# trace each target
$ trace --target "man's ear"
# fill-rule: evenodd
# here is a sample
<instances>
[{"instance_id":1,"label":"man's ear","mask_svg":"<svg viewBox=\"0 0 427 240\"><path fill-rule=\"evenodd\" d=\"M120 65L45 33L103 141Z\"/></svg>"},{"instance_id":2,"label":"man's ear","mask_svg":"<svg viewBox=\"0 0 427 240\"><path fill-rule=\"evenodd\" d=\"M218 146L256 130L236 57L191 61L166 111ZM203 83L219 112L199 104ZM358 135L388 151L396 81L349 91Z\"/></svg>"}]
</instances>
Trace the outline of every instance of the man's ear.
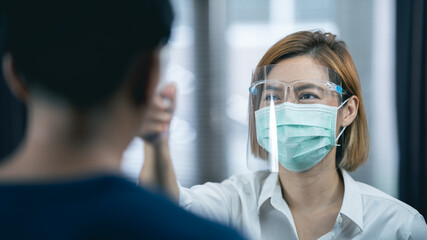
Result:
<instances>
[{"instance_id":1,"label":"man's ear","mask_svg":"<svg viewBox=\"0 0 427 240\"><path fill-rule=\"evenodd\" d=\"M17 98L23 102L27 102L29 95L29 91L22 78L17 72L14 64L12 55L8 53L7 53L3 55L2 60L2 69L5 80L11 91Z\"/></svg>"},{"instance_id":2,"label":"man's ear","mask_svg":"<svg viewBox=\"0 0 427 240\"><path fill-rule=\"evenodd\" d=\"M151 100L153 96L160 78L160 62L159 49L156 49L148 53L144 53L139 56L133 65L129 75L130 80L130 87L133 100L137 105L142 105L148 104Z\"/></svg>"},{"instance_id":3,"label":"man's ear","mask_svg":"<svg viewBox=\"0 0 427 240\"><path fill-rule=\"evenodd\" d=\"M359 104L359 100L356 95L355 97L354 95L349 98L348 99L347 103L342 107L342 118L341 127L345 127L350 125L353 122L357 115Z\"/></svg>"}]
</instances>

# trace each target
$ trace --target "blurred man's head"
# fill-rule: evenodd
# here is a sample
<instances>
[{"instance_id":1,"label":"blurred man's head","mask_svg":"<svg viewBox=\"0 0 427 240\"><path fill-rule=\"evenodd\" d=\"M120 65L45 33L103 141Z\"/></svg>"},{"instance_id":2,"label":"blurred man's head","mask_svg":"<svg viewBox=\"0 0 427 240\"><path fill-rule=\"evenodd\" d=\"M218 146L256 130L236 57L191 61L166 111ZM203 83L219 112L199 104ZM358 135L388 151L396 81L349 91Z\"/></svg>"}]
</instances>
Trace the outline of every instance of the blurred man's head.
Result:
<instances>
[{"instance_id":1,"label":"blurred man's head","mask_svg":"<svg viewBox=\"0 0 427 240\"><path fill-rule=\"evenodd\" d=\"M54 101L65 102L77 109L83 110L101 105L109 101L123 86L128 85L133 90L129 95L137 105L146 103L157 83L158 74L152 72L158 65L158 49L168 41L173 16L169 0L119 0L115 1L89 0L69 0L65 1L51 0L38 1L28 0L1 0L0 39L0 46L3 62L3 68L9 68L18 76L29 90L29 94L34 97L40 97Z\"/></svg>"}]
</instances>

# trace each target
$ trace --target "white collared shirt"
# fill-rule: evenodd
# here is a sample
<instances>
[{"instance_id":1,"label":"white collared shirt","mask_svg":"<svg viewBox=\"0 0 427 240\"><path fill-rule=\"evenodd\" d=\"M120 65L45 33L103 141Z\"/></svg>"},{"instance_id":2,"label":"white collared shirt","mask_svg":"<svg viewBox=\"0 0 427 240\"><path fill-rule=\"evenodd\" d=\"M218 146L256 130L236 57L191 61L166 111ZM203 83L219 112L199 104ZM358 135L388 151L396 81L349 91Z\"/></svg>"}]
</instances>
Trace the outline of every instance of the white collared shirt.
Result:
<instances>
[{"instance_id":1,"label":"white collared shirt","mask_svg":"<svg viewBox=\"0 0 427 240\"><path fill-rule=\"evenodd\" d=\"M195 186L190 189L180 187L180 205L192 212L212 220L220 222L240 230L244 235L251 239L298 239L295 226L291 212L285 200L283 199L277 173L261 172L256 172L251 174L232 177L220 183L209 183ZM342 170L344 182L344 195L343 202L334 227L330 232L319 239L427 239L427 226L423 217L412 207L368 185L355 181L346 171Z\"/></svg>"}]
</instances>

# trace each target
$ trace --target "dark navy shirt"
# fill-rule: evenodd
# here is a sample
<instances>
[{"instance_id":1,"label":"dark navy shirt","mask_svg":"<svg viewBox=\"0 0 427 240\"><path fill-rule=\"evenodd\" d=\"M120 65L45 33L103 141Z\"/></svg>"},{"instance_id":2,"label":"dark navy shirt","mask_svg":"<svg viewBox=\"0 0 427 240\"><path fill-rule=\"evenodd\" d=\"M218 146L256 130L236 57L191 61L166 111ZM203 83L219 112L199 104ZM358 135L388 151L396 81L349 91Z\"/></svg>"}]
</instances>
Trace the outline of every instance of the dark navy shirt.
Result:
<instances>
[{"instance_id":1,"label":"dark navy shirt","mask_svg":"<svg viewBox=\"0 0 427 240\"><path fill-rule=\"evenodd\" d=\"M162 196L149 192L137 186L131 182L121 177L112 175L91 178L82 180L58 183L30 184L0 184L0 239L153 239L242 239L235 231L221 225L216 224L200 218L180 208Z\"/></svg>"}]
</instances>

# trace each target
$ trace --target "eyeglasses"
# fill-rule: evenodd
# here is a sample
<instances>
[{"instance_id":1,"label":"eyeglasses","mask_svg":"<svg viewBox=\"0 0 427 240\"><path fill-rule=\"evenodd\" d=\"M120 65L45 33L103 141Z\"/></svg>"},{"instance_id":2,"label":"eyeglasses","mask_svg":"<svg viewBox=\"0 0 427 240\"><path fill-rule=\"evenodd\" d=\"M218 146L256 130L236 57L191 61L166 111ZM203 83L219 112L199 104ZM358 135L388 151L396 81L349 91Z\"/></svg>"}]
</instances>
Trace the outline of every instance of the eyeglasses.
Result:
<instances>
[{"instance_id":1,"label":"eyeglasses","mask_svg":"<svg viewBox=\"0 0 427 240\"><path fill-rule=\"evenodd\" d=\"M346 93L341 86L329 81L311 80L297 80L289 83L279 80L261 80L253 83L249 89L251 95L258 104L259 108L269 105L272 101L276 104L280 104L286 101L299 104L326 104L330 101L331 97L341 96Z\"/></svg>"}]
</instances>

